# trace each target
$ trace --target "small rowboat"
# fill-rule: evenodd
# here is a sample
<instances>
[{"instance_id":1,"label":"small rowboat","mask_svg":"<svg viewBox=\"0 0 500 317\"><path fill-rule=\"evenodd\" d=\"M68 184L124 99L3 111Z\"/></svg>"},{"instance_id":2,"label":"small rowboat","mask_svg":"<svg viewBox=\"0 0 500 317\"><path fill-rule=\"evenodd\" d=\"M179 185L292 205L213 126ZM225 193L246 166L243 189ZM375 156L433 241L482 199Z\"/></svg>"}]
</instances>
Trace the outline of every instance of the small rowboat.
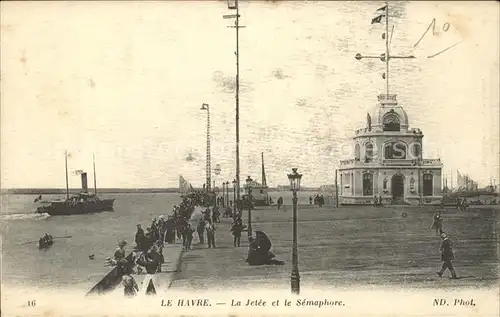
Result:
<instances>
[{"instance_id":1,"label":"small rowboat","mask_svg":"<svg viewBox=\"0 0 500 317\"><path fill-rule=\"evenodd\" d=\"M54 242L52 238L48 239L40 239L39 242L39 249L46 249L50 247Z\"/></svg>"}]
</instances>

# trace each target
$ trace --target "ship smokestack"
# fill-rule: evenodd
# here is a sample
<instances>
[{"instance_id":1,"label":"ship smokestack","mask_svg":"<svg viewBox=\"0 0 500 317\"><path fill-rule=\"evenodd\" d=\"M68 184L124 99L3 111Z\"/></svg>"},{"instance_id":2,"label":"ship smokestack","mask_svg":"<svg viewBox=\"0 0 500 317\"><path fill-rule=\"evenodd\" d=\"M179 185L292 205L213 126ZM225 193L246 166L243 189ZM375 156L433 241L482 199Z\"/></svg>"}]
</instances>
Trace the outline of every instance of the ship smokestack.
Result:
<instances>
[{"instance_id":1,"label":"ship smokestack","mask_svg":"<svg viewBox=\"0 0 500 317\"><path fill-rule=\"evenodd\" d=\"M81 174L82 190L85 194L86 193L88 192L87 177L87 173L85 172Z\"/></svg>"}]
</instances>

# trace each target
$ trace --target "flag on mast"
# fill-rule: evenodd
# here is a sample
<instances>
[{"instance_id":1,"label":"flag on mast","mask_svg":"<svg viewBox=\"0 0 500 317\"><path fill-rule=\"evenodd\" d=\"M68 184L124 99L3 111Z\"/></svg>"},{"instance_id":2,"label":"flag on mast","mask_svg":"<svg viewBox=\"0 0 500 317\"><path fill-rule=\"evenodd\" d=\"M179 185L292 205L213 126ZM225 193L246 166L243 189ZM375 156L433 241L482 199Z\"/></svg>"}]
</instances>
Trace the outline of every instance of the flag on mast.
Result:
<instances>
[{"instance_id":1,"label":"flag on mast","mask_svg":"<svg viewBox=\"0 0 500 317\"><path fill-rule=\"evenodd\" d=\"M228 8L231 9L237 9L238 7L238 0L228 0Z\"/></svg>"},{"instance_id":2,"label":"flag on mast","mask_svg":"<svg viewBox=\"0 0 500 317\"><path fill-rule=\"evenodd\" d=\"M382 18L386 15L384 14L382 14L372 19L371 24L380 23L381 23Z\"/></svg>"}]
</instances>

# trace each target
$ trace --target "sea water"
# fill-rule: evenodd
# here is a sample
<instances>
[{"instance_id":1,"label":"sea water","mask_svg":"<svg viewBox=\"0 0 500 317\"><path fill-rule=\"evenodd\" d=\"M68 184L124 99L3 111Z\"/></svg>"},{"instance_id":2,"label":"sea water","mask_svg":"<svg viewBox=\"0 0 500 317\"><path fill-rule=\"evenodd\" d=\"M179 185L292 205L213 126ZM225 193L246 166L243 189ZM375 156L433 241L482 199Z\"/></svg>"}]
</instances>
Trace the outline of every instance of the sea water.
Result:
<instances>
[{"instance_id":1,"label":"sea water","mask_svg":"<svg viewBox=\"0 0 500 317\"><path fill-rule=\"evenodd\" d=\"M54 288L80 288L84 291L88 290L111 270L103 265L107 257L112 257L119 241L125 239L128 243L126 249L130 249L135 245L134 240L137 224L141 223L144 230L150 225L153 217L157 217L162 214L171 214L173 204L179 204L181 200L180 195L173 193L163 193L159 194L106 194L100 198L115 198L114 211L91 214L64 216L53 216L35 213L37 205L33 202L37 195L1 195L1 228L2 286ZM71 238L55 239L55 243L47 250L38 250L38 239L46 233L56 236L72 236ZM64 198L63 195L44 195L42 199ZM93 261L89 256L94 254Z\"/></svg>"}]
</instances>

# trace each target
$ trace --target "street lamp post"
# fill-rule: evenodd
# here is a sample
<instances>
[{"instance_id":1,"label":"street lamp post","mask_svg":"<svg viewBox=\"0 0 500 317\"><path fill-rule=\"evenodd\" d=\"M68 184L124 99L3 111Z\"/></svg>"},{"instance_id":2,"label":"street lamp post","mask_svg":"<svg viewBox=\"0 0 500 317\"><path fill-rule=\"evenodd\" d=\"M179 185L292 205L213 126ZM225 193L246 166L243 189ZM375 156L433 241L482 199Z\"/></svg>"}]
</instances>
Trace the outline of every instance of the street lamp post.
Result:
<instances>
[{"instance_id":1,"label":"street lamp post","mask_svg":"<svg viewBox=\"0 0 500 317\"><path fill-rule=\"evenodd\" d=\"M247 195L248 205L248 235L249 237L252 236L252 232L251 215L251 205L252 207L251 201L251 197L252 189L251 187L253 179L249 176L248 176L246 180Z\"/></svg>"},{"instance_id":2,"label":"street lamp post","mask_svg":"<svg viewBox=\"0 0 500 317\"><path fill-rule=\"evenodd\" d=\"M224 203L225 207L229 206L229 183L227 180L225 184L226 186L226 196L224 198Z\"/></svg>"},{"instance_id":3,"label":"street lamp post","mask_svg":"<svg viewBox=\"0 0 500 317\"><path fill-rule=\"evenodd\" d=\"M228 189L227 190L226 182L222 182L223 191L222 194L223 199L222 200L222 206L225 207L227 203L226 198L226 193Z\"/></svg>"},{"instance_id":4,"label":"street lamp post","mask_svg":"<svg viewBox=\"0 0 500 317\"><path fill-rule=\"evenodd\" d=\"M290 188L293 193L293 238L292 261L291 284L291 289L292 293L296 294L300 294L300 277L298 267L298 261L297 238L297 201L298 203L297 193L300 189L300 183L302 175L297 172L297 168L292 168L292 173L287 175L290 182Z\"/></svg>"},{"instance_id":5,"label":"street lamp post","mask_svg":"<svg viewBox=\"0 0 500 317\"><path fill-rule=\"evenodd\" d=\"M237 183L236 179L233 179L232 183L233 185L233 218L235 217L236 213L236 187Z\"/></svg>"},{"instance_id":6,"label":"street lamp post","mask_svg":"<svg viewBox=\"0 0 500 317\"><path fill-rule=\"evenodd\" d=\"M202 110L206 110L207 112L207 135L206 156L206 193L210 192L211 182L211 159L210 138L210 113L209 104L205 103L203 103L200 109Z\"/></svg>"}]
</instances>

